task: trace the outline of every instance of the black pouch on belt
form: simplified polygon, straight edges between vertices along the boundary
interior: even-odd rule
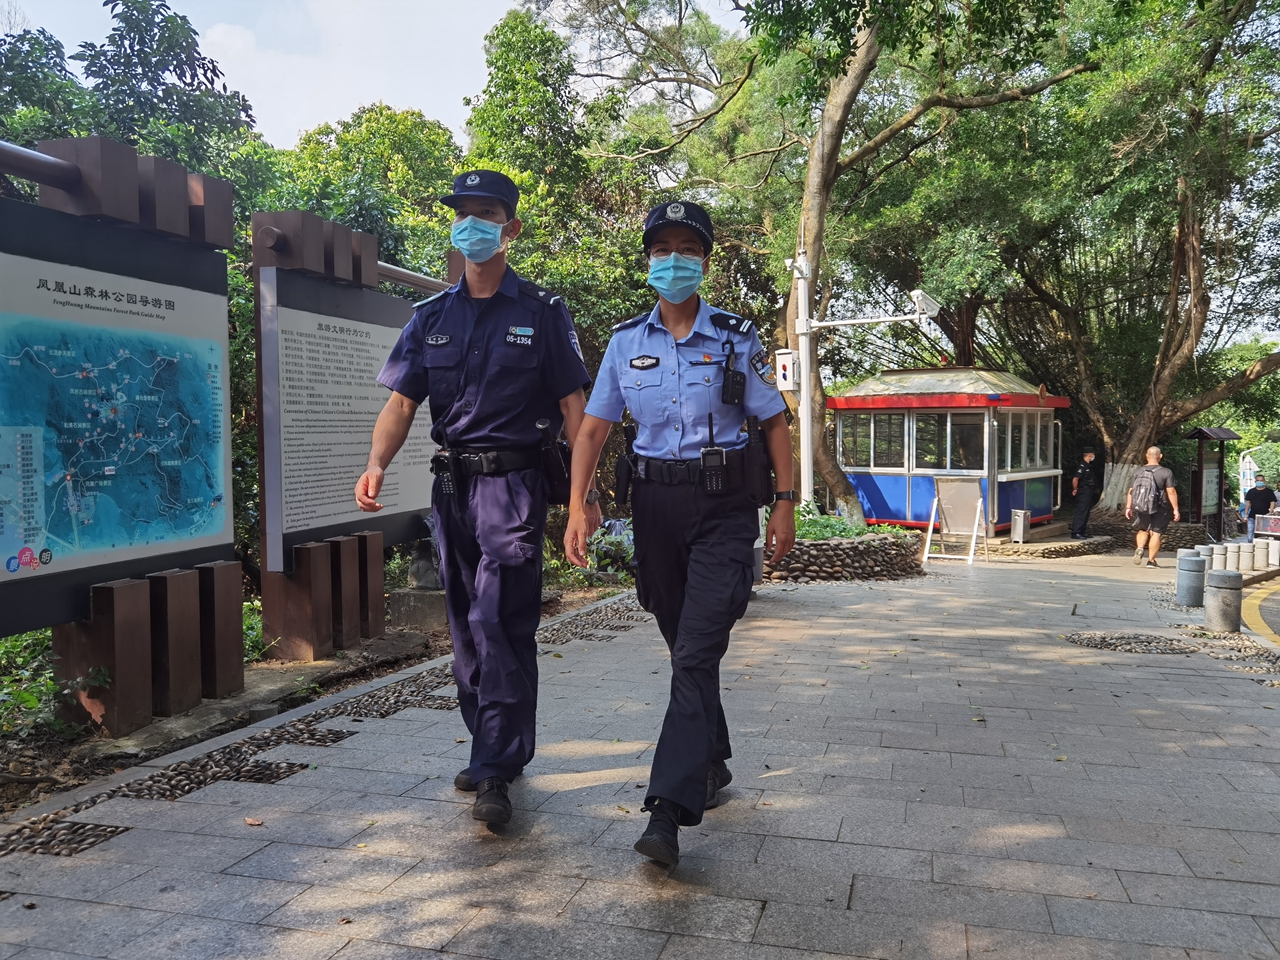
[[[637,426],[633,423],[627,423],[624,428],[624,434],[626,441],[626,452],[619,456],[615,464],[615,487],[614,504],[621,507],[627,503],[631,484],[634,472],[634,443],[637,436]]]
[[[542,459],[542,471],[546,480],[548,491],[548,503],[566,506],[569,502],[570,494],[569,449],[567,443],[559,440],[552,434],[549,419],[539,419],[535,425],[542,435],[541,455]]]
[[[750,499],[757,506],[764,506],[773,502],[774,496],[773,481],[768,453],[759,424],[758,417],[752,416],[746,419],[748,441],[744,454],[744,467],[746,488]]]

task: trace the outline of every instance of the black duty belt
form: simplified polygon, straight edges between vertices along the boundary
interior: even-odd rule
[[[489,450],[470,448],[443,449],[433,456],[431,463],[433,473],[438,475],[451,471],[458,475],[465,477],[496,475],[518,470],[541,468],[542,464],[541,449],[536,447],[502,450]]]
[[[673,461],[650,458],[637,455],[634,475],[637,479],[669,485],[682,484],[698,484],[701,479],[701,464],[699,460],[689,460]],[[739,487],[744,477],[745,455],[743,449],[727,450],[725,456],[727,474],[733,487]]]

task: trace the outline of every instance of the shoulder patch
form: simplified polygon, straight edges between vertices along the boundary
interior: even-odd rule
[[[752,322],[739,316],[723,312],[711,313],[709,318],[713,325],[719,329],[727,330],[736,333],[744,334],[750,331],[752,327]]]
[[[615,325],[611,328],[614,333],[631,327],[647,319],[651,313],[644,313],[635,317]]]
[[[765,349],[761,349],[755,355],[750,358],[750,363],[759,380],[769,386],[776,386],[776,376],[768,355]]]
[[[444,296],[447,291],[441,291],[433,295],[413,304],[415,310],[424,306]]]
[[[558,301],[562,302],[561,297],[553,292],[549,291],[530,281],[522,278],[519,283],[519,289],[524,293],[536,299],[540,302],[547,305],[553,305]]]

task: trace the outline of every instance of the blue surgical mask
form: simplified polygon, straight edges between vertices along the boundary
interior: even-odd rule
[[[702,260],[674,252],[664,258],[653,257],[650,261],[648,283],[670,303],[680,303],[686,300],[698,290],[703,279]]]
[[[1265,480],[1255,480],[1255,486],[1260,489],[1265,488],[1266,484],[1265,485]]]
[[[453,224],[451,232],[452,245],[461,252],[468,261],[475,263],[484,263],[494,256],[503,248],[502,231],[505,224],[499,224],[473,216],[469,216]]]

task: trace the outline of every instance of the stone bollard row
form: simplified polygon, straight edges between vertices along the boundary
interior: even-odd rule
[[[1226,570],[1211,570],[1206,573],[1204,590],[1205,628],[1213,632],[1235,633],[1240,631],[1243,577],[1238,571]]]

